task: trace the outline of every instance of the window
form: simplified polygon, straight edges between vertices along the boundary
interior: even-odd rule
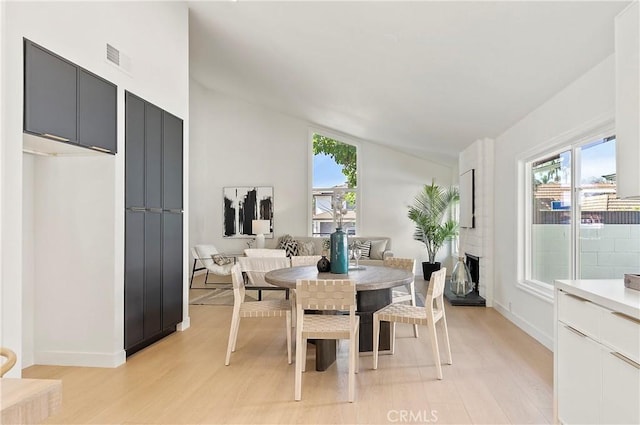
[[[343,230],[348,234],[355,235],[357,227],[357,146],[319,133],[312,133],[312,159],[311,236],[327,236],[334,232],[341,217]]]
[[[525,168],[528,179],[526,222],[528,226],[525,239],[525,281],[538,284],[549,289],[556,279],[567,279],[622,278],[625,273],[637,272],[640,262],[640,200],[618,200],[616,193],[615,137],[611,136],[581,143],[532,160],[527,162]]]

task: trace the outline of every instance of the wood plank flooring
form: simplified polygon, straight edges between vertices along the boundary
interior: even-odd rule
[[[347,344],[339,344],[338,361],[325,372],[314,371],[314,352],[311,345],[308,350],[307,369],[303,376],[302,402],[294,402],[294,365],[287,365],[284,319],[246,319],[241,322],[236,352],[232,354],[230,366],[223,366],[231,316],[231,306],[198,305],[190,307],[191,328],[184,332],[177,332],[129,358],[126,364],[116,369],[46,366],[34,366],[23,370],[23,377],[61,379],[63,383],[63,411],[47,420],[53,424],[96,424],[100,423],[141,424],[274,424],[297,423],[309,424],[454,423],[552,423],[552,353],[516,327],[491,308],[459,307],[446,306],[454,365],[443,365],[443,381],[437,380],[426,327],[415,340],[410,326],[397,325],[396,355],[381,355],[378,370],[372,370],[372,357],[360,356],[360,371],[356,378],[356,403],[347,403]]]

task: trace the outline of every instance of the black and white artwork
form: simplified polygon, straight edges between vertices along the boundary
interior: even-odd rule
[[[273,187],[265,187],[223,187],[223,238],[251,238],[255,236],[252,230],[252,220],[270,220],[270,234],[265,234],[265,238],[273,238]]]

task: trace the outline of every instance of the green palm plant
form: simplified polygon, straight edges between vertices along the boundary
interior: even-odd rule
[[[422,190],[415,198],[413,204],[409,206],[408,217],[414,222],[416,226],[414,234],[414,239],[424,243],[426,247],[430,264],[435,262],[435,256],[446,240],[451,239],[458,234],[458,225],[456,221],[445,217],[450,207],[459,200],[459,194],[457,188],[444,188],[437,185],[432,181],[431,185],[425,185]]]

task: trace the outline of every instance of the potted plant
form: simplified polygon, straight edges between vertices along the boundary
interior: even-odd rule
[[[415,198],[413,204],[409,206],[408,216],[415,224],[414,239],[426,244],[429,262],[422,262],[424,279],[429,280],[432,272],[440,269],[441,264],[435,261],[436,255],[446,240],[453,239],[458,233],[458,222],[446,217],[451,205],[459,200],[459,194],[457,188],[444,188],[437,185],[432,181],[431,185],[425,185]]]

